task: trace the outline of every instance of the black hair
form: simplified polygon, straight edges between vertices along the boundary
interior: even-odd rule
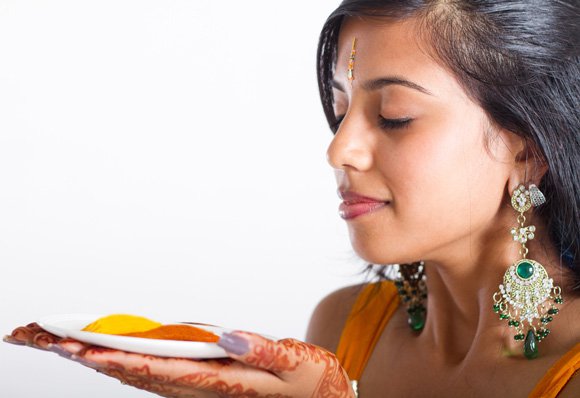
[[[549,238],[559,251],[561,263],[573,272],[573,290],[580,293],[579,239],[580,235],[580,181],[577,174],[580,163],[580,0],[344,0],[325,22],[319,40],[317,54],[317,76],[322,105],[331,130],[335,134],[339,124],[333,109],[332,79],[337,57],[338,38],[344,17],[369,17],[396,21],[414,18],[419,22],[419,32],[431,46],[434,56],[452,72],[471,99],[482,107],[491,123],[514,133],[523,138],[538,161],[548,166],[538,186],[545,195],[547,202],[536,210],[535,214],[543,219],[547,226]],[[369,264],[367,270],[375,270],[378,276],[386,277],[386,267]]]

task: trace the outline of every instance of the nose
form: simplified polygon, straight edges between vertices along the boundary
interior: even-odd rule
[[[347,113],[336,133],[327,150],[327,160],[332,168],[345,170],[349,168],[361,171],[367,170],[371,167],[373,162],[372,143],[373,138],[363,118],[356,118],[352,115]]]

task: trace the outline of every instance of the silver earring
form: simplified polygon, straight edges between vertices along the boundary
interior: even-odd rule
[[[537,207],[541,205],[546,202],[545,196],[544,195],[535,184],[530,184],[529,187],[529,192],[531,201],[533,206]]]

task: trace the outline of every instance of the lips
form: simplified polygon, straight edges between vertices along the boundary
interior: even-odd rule
[[[363,195],[350,191],[339,191],[338,192],[339,197],[344,200],[339,207],[339,214],[343,219],[348,220],[372,212],[388,205],[391,202],[388,200],[378,199]]]

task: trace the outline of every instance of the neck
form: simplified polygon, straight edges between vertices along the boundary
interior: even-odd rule
[[[426,324],[419,338],[435,350],[435,354],[445,363],[460,363],[475,352],[481,357],[481,350],[485,350],[489,356],[521,355],[523,343],[513,340],[514,329],[508,327],[506,321],[500,321],[497,314],[492,311],[493,295],[503,281],[503,275],[510,265],[521,258],[518,252],[520,246],[509,237],[510,223],[496,220],[492,222],[499,227],[489,228],[485,234],[470,233],[470,238],[463,242],[457,242],[455,250],[446,250],[445,259],[434,255],[425,260],[425,272],[427,276],[428,299],[426,304],[427,312]],[[557,254],[542,231],[547,230],[536,221],[531,223],[536,225],[538,233],[535,239],[528,242],[529,253],[527,257],[537,261],[545,267],[549,276],[554,279],[554,284],[562,286],[564,282]],[[542,349],[546,347],[547,341],[542,343]]]

